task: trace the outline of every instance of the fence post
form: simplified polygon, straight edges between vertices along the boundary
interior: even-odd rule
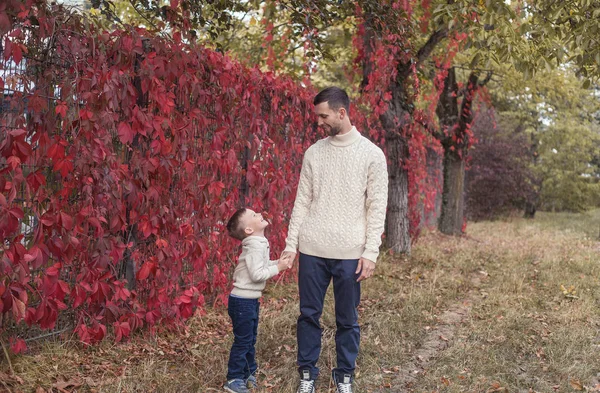
[[[137,223],[130,223],[130,215],[132,208],[130,202],[126,200],[126,215],[127,227],[123,235],[126,246],[131,243],[132,246],[126,248],[123,256],[123,262],[128,289],[133,290],[136,286],[136,279],[135,264],[132,258],[132,250],[137,246]],[[140,108],[146,108],[148,104],[147,96],[143,94],[139,72],[142,55],[137,55],[134,64],[134,72],[135,76],[133,82],[134,87],[137,93],[137,106]],[[137,151],[140,147],[139,139],[140,135],[136,134],[133,139],[131,146],[131,151],[127,151],[125,156],[126,158],[125,163],[129,166],[133,152]],[[144,53],[149,47],[149,40],[143,39],[143,45]]]

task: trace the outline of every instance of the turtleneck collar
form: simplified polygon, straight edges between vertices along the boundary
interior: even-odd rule
[[[351,130],[347,133],[342,135],[337,135],[329,137],[328,139],[331,144],[338,147],[345,147],[350,145],[356,142],[360,138],[361,134],[357,130],[355,126],[352,126]]]

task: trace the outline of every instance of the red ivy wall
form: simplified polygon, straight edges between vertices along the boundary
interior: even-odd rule
[[[313,92],[285,79],[244,67],[216,52],[185,43],[176,33],[173,41],[150,36],[142,30],[103,32],[86,30],[75,18],[34,7],[22,9],[2,43],[4,70],[0,70],[0,86],[4,91],[0,117],[0,324],[5,329],[21,322],[53,330],[59,315],[72,314],[80,340],[88,343],[98,341],[112,328],[117,342],[137,328],[186,318],[208,301],[222,301],[229,287],[229,274],[240,246],[226,235],[224,228],[227,218],[241,203],[272,214],[270,237],[274,254],[283,248],[286,214],[290,214],[303,151],[319,137],[313,130],[311,113]],[[22,348],[23,341],[13,341],[13,350]],[[18,64],[9,76],[8,66]],[[37,26],[31,23],[34,13]]]

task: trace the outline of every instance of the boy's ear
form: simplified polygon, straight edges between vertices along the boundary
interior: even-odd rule
[[[252,228],[248,227],[247,226],[244,230],[244,231],[248,236],[253,235],[251,234],[255,231]]]

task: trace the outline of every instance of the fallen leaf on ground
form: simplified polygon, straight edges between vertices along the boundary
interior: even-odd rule
[[[570,379],[570,383],[573,388],[574,389],[579,391],[583,390],[583,386],[581,382],[579,380],[575,379]]]

